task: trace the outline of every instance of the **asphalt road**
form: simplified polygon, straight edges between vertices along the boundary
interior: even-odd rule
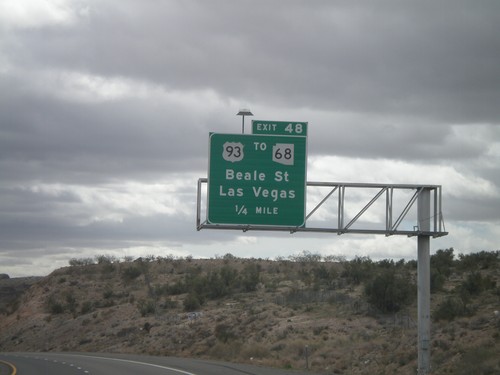
[[[83,375],[87,374],[98,375],[204,375],[309,375],[311,373],[303,371],[281,370],[249,365],[242,365],[222,362],[164,357],[110,354],[44,353],[0,353],[0,375],[10,375],[13,371],[6,371],[10,368],[5,364],[12,364],[19,375]]]

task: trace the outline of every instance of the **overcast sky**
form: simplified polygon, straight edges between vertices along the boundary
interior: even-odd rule
[[[44,275],[76,258],[107,254],[119,257],[140,255],[211,257],[228,253],[243,257],[285,257],[305,250],[330,255],[415,259],[417,238],[353,235],[195,230],[197,178],[208,176],[208,132],[235,133],[241,132],[240,108],[249,108],[258,119],[308,122],[308,181],[401,183],[442,185],[444,218],[448,236],[430,240],[432,251],[452,247],[459,253],[500,249],[500,1],[442,1],[144,0],[0,0],[0,272],[13,276]]]

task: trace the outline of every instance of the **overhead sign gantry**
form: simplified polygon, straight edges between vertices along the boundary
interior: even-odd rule
[[[307,122],[296,122],[252,120],[252,135],[240,134],[210,134],[209,139],[210,156],[208,178],[200,178],[198,182],[196,230],[213,229],[259,230],[299,232],[315,232],[343,234],[350,233],[416,236],[418,256],[418,375],[428,374],[430,370],[430,238],[448,235],[445,229],[442,211],[442,190],[440,185],[383,184],[366,183],[307,182]],[[318,200],[306,215],[306,203],[308,199],[308,189],[326,189],[324,196]],[[368,200],[362,208],[345,197],[361,189]],[[328,220],[315,220],[317,212],[330,203]],[[361,220],[368,211],[381,222],[377,223]],[[205,214],[207,218],[202,219],[203,191],[207,193]]]

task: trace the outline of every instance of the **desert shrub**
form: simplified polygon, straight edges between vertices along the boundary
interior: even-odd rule
[[[318,280],[328,280],[330,277],[330,271],[324,264],[320,264],[319,266],[313,268],[312,271],[313,274],[315,279]]]
[[[480,375],[492,375],[500,373],[500,363],[498,360],[498,353],[495,347],[480,346],[469,350],[464,353],[461,360],[454,369],[454,374],[461,375],[477,374]]]
[[[418,266],[418,261],[413,259],[406,262],[405,267],[410,270],[416,270]]]
[[[444,286],[446,280],[446,276],[445,276],[439,272],[431,268],[430,277],[430,289],[431,293],[434,293],[442,290]]]
[[[133,265],[128,267],[124,268],[121,274],[122,278],[125,282],[130,282],[134,280],[139,277],[142,273],[141,269],[137,266]]]
[[[142,317],[144,317],[151,314],[154,314],[156,310],[156,305],[154,300],[149,299],[147,300],[142,300],[138,301],[137,306]]]
[[[175,295],[179,295],[187,292],[187,286],[183,281],[179,281],[167,287],[168,293],[168,294]]]
[[[65,296],[66,304],[67,309],[72,313],[74,314],[78,305],[77,301],[73,293],[69,292],[67,292]]]
[[[91,258],[72,258],[71,260],[70,258],[69,265],[72,266],[86,266],[90,265],[95,264],[94,260]]]
[[[235,341],[231,341],[226,343],[220,342],[222,341],[217,341],[211,348],[209,351],[210,357],[228,361],[234,360],[234,359],[239,357],[242,349],[242,343]]]
[[[467,276],[465,280],[461,283],[460,288],[464,290],[472,296],[476,296],[482,293],[483,291],[494,288],[496,284],[494,280],[490,277],[483,277],[480,272],[472,272]]]
[[[443,289],[443,287],[446,281],[451,274],[454,266],[454,252],[453,248],[443,250],[438,250],[435,254],[430,257],[430,266],[431,270],[430,279],[430,283],[431,293],[434,293]]]
[[[317,263],[321,262],[322,258],[322,256],[318,253],[312,253],[308,251],[304,250],[304,251],[297,255],[290,256],[290,260],[294,261],[295,262],[306,264]]]
[[[147,323],[144,323],[143,328],[143,330],[147,332],[148,333],[150,333],[150,331],[152,327],[152,326],[149,322],[145,322]]]
[[[0,308],[0,314],[9,315],[10,315],[17,311],[20,305],[20,299],[18,298],[15,299],[7,303],[8,304]]]
[[[202,272],[202,268],[198,266],[199,267],[191,267],[187,269],[183,281],[179,281],[173,288],[174,290],[177,289],[181,293],[170,293],[175,294],[180,294],[195,291],[200,294],[205,287],[205,281],[206,281],[203,277]]]
[[[210,299],[215,299],[229,295],[230,289],[226,283],[222,275],[217,272],[211,272],[206,278],[205,289],[202,293],[207,295]]]
[[[443,250],[437,250],[435,254],[430,257],[430,264],[431,268],[446,277],[450,276],[453,268],[454,262],[454,248]]]
[[[289,305],[297,307],[301,305],[316,303],[330,302],[332,298],[335,294],[330,291],[323,291],[308,289],[297,289],[295,288],[279,296],[276,296],[275,303],[281,305]]]
[[[312,272],[314,279],[314,289],[320,289],[321,287],[325,287],[329,289],[333,289],[338,286],[338,274],[336,270],[331,266],[329,267],[325,264],[320,264],[312,268]]]
[[[100,269],[101,273],[105,278],[110,278],[114,275],[111,274],[115,271],[115,264],[111,263],[104,263],[100,266],[101,270]]]
[[[223,282],[224,285],[230,290],[234,288],[238,287],[238,274],[237,270],[226,265],[226,266],[222,267],[219,272],[220,273],[220,277]]]
[[[408,305],[411,300],[412,295],[414,295],[415,287],[408,278],[397,274],[394,269],[387,269],[382,271],[369,282],[365,286],[365,294],[369,303],[383,312],[396,312],[405,306]]]
[[[199,297],[203,297],[207,295],[208,291],[212,289],[212,291],[216,289],[218,285],[218,277],[215,275],[211,281],[212,285],[208,285],[209,281],[208,280],[209,276],[205,276],[201,275],[190,275],[185,279],[186,287],[186,292],[195,294],[199,296]],[[215,291],[213,295],[216,295]]]
[[[385,259],[378,261],[376,264],[377,267],[383,269],[390,269],[395,267],[395,265],[394,260],[390,259]]]
[[[231,340],[234,340],[237,336],[229,325],[225,324],[218,324],[215,328],[214,333],[215,337],[220,341],[224,343],[226,343]]]
[[[198,310],[201,305],[202,305],[202,301],[200,297],[194,293],[191,293],[186,296],[183,303],[185,312],[186,311],[193,311]]]
[[[245,292],[251,292],[256,290],[258,285],[260,281],[260,274],[261,268],[258,264],[252,263],[245,266],[242,272],[241,281],[241,286]]]
[[[248,344],[244,345],[242,349],[241,358],[247,359],[248,358],[260,359],[268,357],[270,354],[268,349],[267,347],[261,344],[253,343],[252,344]]]
[[[114,292],[111,286],[108,285],[104,291],[103,292],[103,298],[105,299],[109,299],[113,298],[114,294]]]
[[[489,269],[495,268],[498,264],[500,259],[500,251],[496,251],[492,252],[481,251],[481,252],[469,254],[459,254],[458,267],[462,270],[466,271],[466,270]]]
[[[99,271],[101,272],[102,276],[106,278],[110,278],[115,270],[115,265],[114,263],[118,261],[115,257],[106,255],[99,255],[94,258],[96,262],[99,266]]]
[[[433,314],[434,319],[439,320],[444,320],[451,321],[457,317],[469,315],[471,312],[463,298],[459,296],[449,296],[438,305],[435,310]]]
[[[80,313],[83,315],[92,312],[94,307],[92,302],[90,301],[85,301],[82,305],[80,311]]]
[[[116,262],[117,260],[114,256],[104,255],[97,255],[95,258],[97,264],[108,264]]]
[[[343,263],[344,269],[340,277],[346,278],[350,283],[357,285],[373,276],[374,269],[374,265],[369,257],[355,257],[353,260]]]
[[[48,298],[47,303],[47,308],[49,313],[54,314],[60,314],[64,313],[65,309],[64,304],[62,303],[58,300],[53,295]]]
[[[165,284],[161,285],[155,285],[153,288],[153,294],[157,297],[159,297],[165,295],[169,295],[169,286],[168,284]]]
[[[177,301],[170,299],[166,299],[161,305],[162,308],[167,309],[173,309],[177,308],[177,304],[178,305]]]
[[[79,345],[83,345],[91,343],[93,340],[90,338],[84,338],[79,341]]]
[[[211,299],[216,299],[224,297],[239,289],[241,282],[237,270],[225,264],[221,269],[212,271],[205,275],[198,268],[194,268],[187,272],[183,280],[169,286],[168,286],[167,290],[170,294],[175,295],[186,293],[193,294],[202,299],[208,298]]]
[[[224,260],[226,264],[230,261],[234,261],[237,260],[237,257],[230,253],[226,253],[223,257],[223,261]]]

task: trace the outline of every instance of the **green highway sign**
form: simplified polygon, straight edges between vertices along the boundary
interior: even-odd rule
[[[307,122],[300,122],[280,121],[258,120],[252,120],[252,133],[255,134],[278,135],[284,135],[307,136]]]
[[[208,195],[207,218],[209,224],[216,224],[267,225],[272,226],[304,226],[305,219],[307,148],[307,137],[211,133],[209,139],[209,151]]]

